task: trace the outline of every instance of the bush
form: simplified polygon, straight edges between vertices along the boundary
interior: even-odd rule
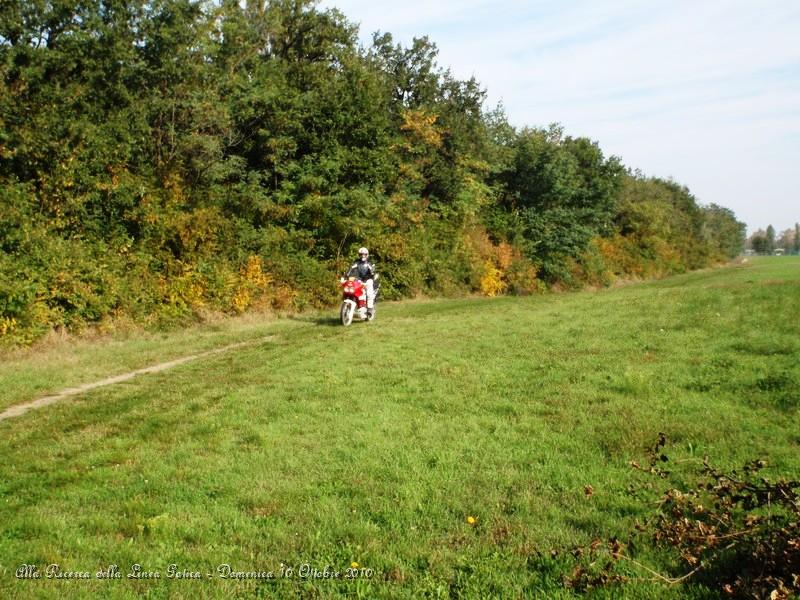
[[[648,573],[653,580],[668,584],[682,583],[693,579],[733,597],[778,600],[788,598],[800,592],[800,481],[782,478],[772,481],[758,474],[767,465],[761,460],[750,461],[740,469],[726,472],[713,467],[706,458],[690,483],[672,485],[662,493],[655,514],[643,524],[639,524],[626,543],[614,538],[594,541],[587,546],[573,549],[577,564],[571,574],[563,580],[567,587],[583,589],[625,581],[629,577],[619,572],[616,566],[624,562]],[[651,544],[672,556],[683,569],[681,573],[665,575],[635,560],[633,550],[640,540]],[[630,464],[635,468],[675,484],[673,474],[665,468],[670,459],[662,452],[667,439],[662,433],[649,454],[649,463],[645,468],[634,462]],[[627,494],[635,495],[642,490],[631,489]]]

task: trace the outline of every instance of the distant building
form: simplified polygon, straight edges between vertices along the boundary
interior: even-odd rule
[[[783,248],[776,248],[774,251],[774,255],[778,256],[782,256],[784,253],[785,252]]]

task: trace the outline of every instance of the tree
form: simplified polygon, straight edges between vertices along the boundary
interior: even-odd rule
[[[500,192],[499,204],[503,211],[494,211],[493,221],[496,235],[519,240],[525,247],[527,256],[536,262],[544,279],[551,282],[570,279],[567,257],[577,257],[584,251],[592,238],[610,230],[616,205],[623,169],[616,157],[605,158],[597,143],[585,138],[564,137],[562,127],[554,124],[547,129],[522,129],[511,141],[512,159],[504,169],[495,174],[493,185]]]
[[[174,320],[209,310],[241,312],[269,283],[274,306],[326,304],[337,257],[365,242],[391,274],[383,290],[392,297],[433,291],[451,294],[480,290],[489,273],[496,289],[535,290],[548,283],[589,281],[588,267],[641,276],[670,273],[707,264],[735,252],[741,233],[732,213],[720,207],[701,208],[688,190],[673,182],[628,175],[617,158],[605,156],[595,140],[567,136],[561,127],[514,129],[500,108],[484,113],[485,91],[473,77],[463,81],[436,64],[437,46],[424,36],[404,48],[388,34],[377,34],[368,50],[358,46],[357,27],[335,9],[323,9],[313,0],[3,0],[0,15],[0,326],[18,323],[24,340],[53,326],[77,327],[116,315],[142,320]]]
[[[721,258],[732,258],[738,255],[744,248],[746,231],[746,225],[736,220],[734,213],[729,209],[713,204],[703,208],[705,215],[704,229],[707,243],[714,248]]]
[[[768,254],[771,252],[768,238],[766,233],[758,232],[751,237],[751,243],[753,251],[759,254]]]
[[[770,224],[767,228],[766,233],[766,253],[769,254],[773,253],[776,247],[776,240],[775,231],[774,227]]]
[[[394,44],[392,34],[377,32],[373,36],[373,43],[369,53],[370,60],[384,75],[390,88],[393,99],[397,104],[398,109],[406,108],[417,109],[434,104],[439,87],[439,70],[436,63],[439,48],[425,36],[413,39],[410,48],[404,48],[399,44]]]
[[[794,239],[793,248],[794,252],[800,254],[800,223],[796,223],[794,230]]]
[[[782,248],[786,253],[792,252],[794,244],[794,228],[790,228],[783,231],[778,237],[776,243],[776,248]]]

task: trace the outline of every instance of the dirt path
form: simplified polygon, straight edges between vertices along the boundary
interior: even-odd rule
[[[32,409],[40,408],[60,401],[67,398],[98,388],[126,381],[140,375],[158,373],[195,360],[273,339],[274,335],[234,344],[157,364],[75,387],[65,389],[57,393],[42,397],[32,401],[10,407],[0,414],[0,421],[22,415]]]

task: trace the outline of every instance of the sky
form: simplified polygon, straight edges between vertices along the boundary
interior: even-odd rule
[[[665,2],[634,0],[597,1],[475,0],[321,0],[321,8],[337,7],[350,21],[359,24],[362,45],[369,46],[374,31],[390,32],[396,41],[408,46],[414,37],[428,36],[439,48],[438,64],[463,80],[474,76],[487,91],[487,109],[501,102],[512,125],[541,127],[560,122],[568,135],[588,137],[598,142],[606,155],[618,155],[625,165],[649,175],[672,179],[688,187],[700,203],[730,207],[751,232],[771,224],[780,232],[800,221],[800,0],[672,0]]]

